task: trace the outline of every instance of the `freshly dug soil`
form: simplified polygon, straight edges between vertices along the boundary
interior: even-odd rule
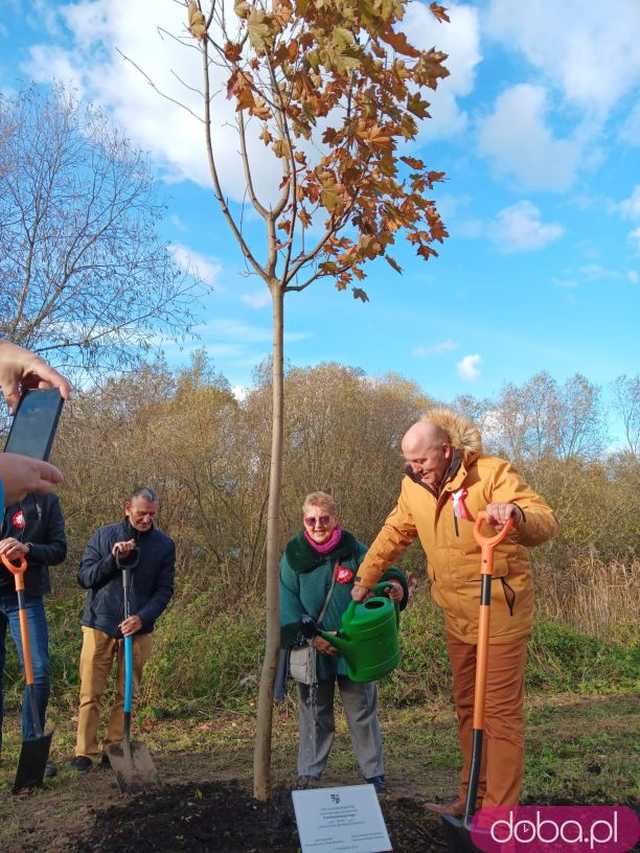
[[[89,835],[78,841],[73,853],[145,853],[154,851],[206,853],[296,853],[300,849],[290,790],[282,788],[275,790],[271,802],[265,804],[256,802],[248,791],[235,781],[219,781],[167,786],[155,792],[142,794],[102,811],[96,811],[95,824]],[[381,806],[395,853],[415,853],[419,851],[442,851],[446,849],[437,816],[428,814],[420,803],[407,798],[394,799],[383,795]]]

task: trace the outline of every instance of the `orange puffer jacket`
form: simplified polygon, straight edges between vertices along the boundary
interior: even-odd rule
[[[473,536],[473,518],[491,502],[513,502],[524,511],[525,521],[494,551],[494,560],[490,638],[493,643],[507,643],[527,636],[532,629],[534,603],[533,580],[528,548],[545,542],[558,532],[559,527],[551,508],[523,480],[509,463],[496,457],[480,455],[457,442],[452,434],[452,442],[464,455],[459,469],[443,487],[438,498],[422,485],[405,475],[398,501],[359,567],[357,582],[371,589],[383,572],[417,536],[427,556],[427,568],[433,599],[444,611],[447,630],[455,639],[467,643],[476,643],[480,593],[480,549]],[[464,503],[472,520],[454,517],[454,495],[464,496]]]

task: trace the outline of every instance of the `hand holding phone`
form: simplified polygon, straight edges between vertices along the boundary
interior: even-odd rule
[[[71,386],[68,380],[35,353],[29,351],[6,340],[0,340],[0,389],[6,400],[10,412],[14,413],[20,398],[20,392],[29,389],[57,388],[64,400],[68,399],[71,393]]]
[[[0,479],[4,492],[4,502],[7,507],[21,500],[29,493],[47,493],[63,479],[61,472],[54,466],[47,463],[64,400],[57,389],[25,390],[20,400],[5,447],[5,452],[0,455]]]
[[[5,447],[5,452],[18,454],[45,461],[48,460],[64,401],[58,389],[46,389],[42,390],[24,390],[17,408]]]

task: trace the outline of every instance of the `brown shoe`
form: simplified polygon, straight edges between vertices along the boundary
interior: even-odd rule
[[[461,800],[457,800],[447,803],[441,803],[429,802],[424,804],[426,809],[441,815],[448,815],[456,817],[460,817],[464,815],[465,805]]]

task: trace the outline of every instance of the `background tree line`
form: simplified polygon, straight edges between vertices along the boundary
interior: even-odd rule
[[[123,497],[134,484],[149,483],[162,494],[161,523],[178,542],[178,582],[211,595],[211,613],[260,597],[263,589],[265,519],[270,445],[270,372],[267,364],[256,371],[254,384],[242,402],[235,398],[228,383],[199,352],[189,369],[171,370],[159,360],[76,396],[66,409],[57,438],[54,460],[67,474],[61,492],[71,544],[68,569],[57,574],[58,594],[75,594],[75,566],[93,529],[120,516]],[[604,412],[599,389],[579,374],[561,386],[543,372],[521,386],[506,385],[495,400],[457,399],[448,403],[481,423],[486,450],[508,457],[553,506],[562,524],[559,538],[533,552],[538,570],[561,599],[563,584],[581,578],[581,566],[634,565],[640,550],[640,458],[633,446],[607,454]],[[290,367],[284,380],[287,405],[281,526],[282,545],[299,528],[301,500],[309,490],[322,489],[336,495],[344,524],[366,543],[372,540],[395,501],[404,469],[399,444],[404,430],[434,401],[415,384],[393,373],[375,380],[360,370],[335,363],[309,368]],[[422,552],[415,546],[404,557],[405,566],[422,578],[424,571]],[[625,406],[635,405],[633,395],[621,398]],[[584,568],[584,583],[596,583]],[[603,570],[602,585],[614,581]],[[631,389],[638,380],[625,380]]]

